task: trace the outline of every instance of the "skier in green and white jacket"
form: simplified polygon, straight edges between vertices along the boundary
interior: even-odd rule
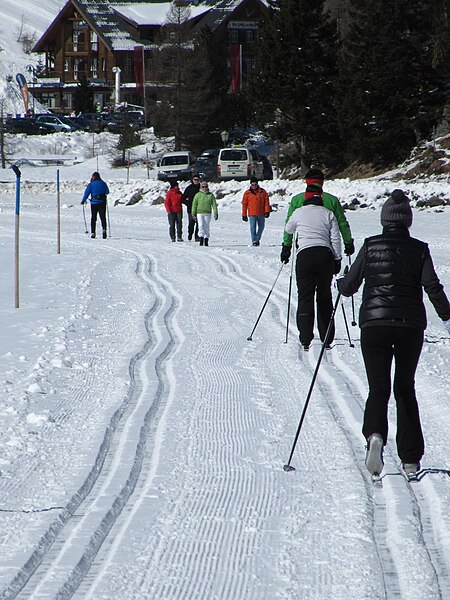
[[[351,233],[350,226],[345,216],[344,211],[337,197],[322,190],[324,179],[324,173],[319,169],[312,168],[308,171],[305,177],[307,186],[317,186],[320,190],[322,194],[323,205],[334,214],[337,220],[339,228],[344,244],[344,253],[349,256],[355,252],[354,241]],[[284,231],[282,250],[280,258],[282,262],[287,263],[289,262],[292,246],[293,235]],[[295,210],[303,206],[305,199],[305,191],[292,197],[285,222],[286,224]]]

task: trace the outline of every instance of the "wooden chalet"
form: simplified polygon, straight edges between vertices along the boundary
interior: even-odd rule
[[[170,2],[150,2],[119,0],[68,0],[65,5],[33,48],[33,52],[45,54],[44,67],[40,77],[30,76],[28,86],[35,99],[55,112],[71,113],[74,105],[74,94],[81,79],[86,78],[94,90],[94,102],[99,108],[110,107],[125,102],[132,105],[144,105],[136,69],[136,48],[141,46],[144,58],[157,49],[156,41],[161,28],[166,26]],[[269,13],[265,0],[207,0],[201,3],[191,2],[189,25],[193,36],[204,27],[209,27],[228,55],[229,77],[232,91],[238,91],[245,83],[246,77],[254,69],[259,24]],[[144,90],[150,88],[155,83],[144,79]]]

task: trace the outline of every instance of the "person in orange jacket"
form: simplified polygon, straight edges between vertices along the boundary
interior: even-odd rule
[[[172,242],[176,242],[175,233],[175,227],[177,232],[177,239],[179,242],[183,242],[182,235],[182,203],[183,195],[179,188],[177,180],[171,180],[169,189],[167,192],[164,204],[168,214],[169,228],[169,234]]]
[[[259,186],[257,177],[250,178],[250,188],[244,192],[242,203],[242,220],[245,222],[250,221],[250,230],[252,245],[259,246],[261,237],[265,226],[265,219],[270,216],[271,208],[268,193],[264,189]]]

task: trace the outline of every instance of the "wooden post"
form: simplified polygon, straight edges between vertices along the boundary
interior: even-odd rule
[[[57,171],[57,254],[61,254],[61,230],[60,209],[60,173],[58,168]]]
[[[146,146],[146,155],[147,171],[147,179],[149,179],[149,156],[148,149]]]
[[[128,151],[127,169],[127,184],[129,183],[129,179],[130,163],[130,151]]]
[[[19,235],[20,213],[20,181],[21,173],[19,169],[16,165],[14,165],[11,167],[16,175],[16,196],[15,219],[15,308],[19,308]]]

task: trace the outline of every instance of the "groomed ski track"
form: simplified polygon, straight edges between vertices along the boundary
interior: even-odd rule
[[[52,416],[62,426],[73,421],[79,428],[84,418],[91,451],[76,457],[83,441],[58,438],[51,427],[47,433],[62,454],[74,453],[72,469],[61,475],[61,489],[50,495],[53,503],[33,508],[30,489],[38,493],[47,483],[30,460],[17,480],[6,482],[0,493],[0,519],[17,518],[24,533],[20,543],[12,541],[0,589],[0,599],[154,600],[375,598],[417,600],[450,598],[450,479],[442,461],[425,468],[419,482],[411,484],[403,477],[395,450],[395,410],[391,415],[390,440],[386,450],[382,489],[374,488],[366,471],[361,426],[366,387],[358,340],[349,348],[339,310],[335,346],[325,354],[293,461],[296,471],[288,474],[281,469],[287,458],[320,350],[317,340],[308,354],[299,351],[293,306],[288,345],[284,344],[289,266],[284,269],[251,342],[246,341],[279,268],[278,252],[270,251],[271,259],[261,261],[251,248],[227,250],[225,238],[203,250],[192,243],[172,244],[168,241],[164,214],[152,214],[152,229],[160,236],[152,241],[122,207],[120,233],[105,242],[71,233],[77,222],[67,223],[66,254],[84,257],[79,280],[72,283],[67,322],[51,338],[35,364],[55,389],[64,385],[60,400],[53,399]],[[82,334],[89,367],[65,373],[55,360]],[[29,224],[27,246],[31,251],[51,239]],[[447,420],[439,421],[431,412],[432,440],[445,439]],[[29,218],[40,222],[38,211]],[[121,310],[107,310],[123,303]]]

